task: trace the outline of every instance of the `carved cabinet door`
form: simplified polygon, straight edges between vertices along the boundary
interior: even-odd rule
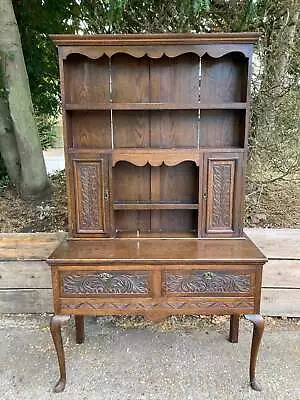
[[[243,162],[244,156],[242,152],[231,152],[227,153],[205,153],[203,159],[202,199],[198,204],[202,204],[200,220],[200,231],[201,236],[211,237],[226,236],[239,236],[242,232],[242,214],[241,216],[243,197],[243,182],[242,178],[243,172]]]
[[[93,154],[72,154],[70,158],[70,171],[69,176],[71,197],[70,195],[71,207],[69,208],[71,211],[71,229],[74,236],[98,236],[96,235],[107,236],[112,232],[111,223],[111,194],[110,175],[111,163],[109,154],[101,154],[97,155]]]

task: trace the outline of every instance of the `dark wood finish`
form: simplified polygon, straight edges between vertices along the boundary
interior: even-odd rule
[[[91,154],[78,155],[74,154],[70,156],[70,163],[71,175],[70,179],[72,200],[74,204],[72,222],[74,236],[82,234],[109,234],[111,231],[111,219],[110,215],[111,193],[109,171],[109,155],[100,153],[99,155]]]
[[[241,210],[241,203],[243,195],[243,186],[241,180],[243,165],[243,153],[204,153],[203,180],[204,183],[202,195],[203,199],[203,210],[201,223],[203,236],[213,237],[221,234],[224,236],[240,236],[242,231]]]
[[[70,114],[70,133],[72,131],[71,146],[76,149],[110,149],[112,146],[112,137],[110,129],[110,111],[77,111]]]
[[[222,109],[201,109],[200,128],[200,146],[206,148],[241,148],[244,146],[245,124],[245,110],[230,109],[226,110]]]
[[[257,391],[261,391],[261,387],[257,384],[256,379],[256,367],[258,352],[262,337],[264,329],[264,320],[260,314],[256,314],[252,315],[245,315],[246,319],[253,323],[253,335],[251,348],[250,367],[249,371],[250,379],[250,384],[253,389]]]
[[[51,333],[56,350],[59,365],[60,375],[59,381],[58,381],[53,390],[56,394],[57,393],[64,391],[66,382],[66,377],[65,358],[62,339],[61,332],[61,328],[64,323],[68,322],[71,316],[61,315],[53,315],[50,322],[50,327]]]
[[[82,104],[109,101],[110,96],[109,89],[109,57],[104,56],[96,60],[92,60],[79,54],[72,54],[69,58],[67,63],[65,63],[65,99],[66,103]],[[77,85],[73,85],[75,81]]]
[[[207,110],[214,109],[218,110],[221,109],[229,110],[233,109],[242,110],[247,108],[247,103],[243,102],[235,102],[213,103],[208,103],[204,102],[198,103],[178,103],[166,102],[162,103],[158,102],[129,102],[110,102],[104,103],[98,102],[96,103],[87,103],[83,104],[73,103],[66,103],[64,106],[65,109],[69,111],[86,111],[109,110],[119,110],[123,111],[134,110],[195,110],[202,109]]]
[[[238,315],[231,315],[230,318],[230,326],[229,341],[232,343],[238,343],[239,331],[239,324],[240,316]]]
[[[247,62],[243,56],[239,53],[230,53],[218,59],[216,59],[206,55],[201,59],[201,77],[200,100],[208,103],[211,102],[242,102],[246,101],[247,81]]]
[[[84,316],[80,316],[76,315],[75,317],[75,321],[76,339],[76,343],[78,344],[82,344],[84,341],[85,336],[84,329]]]
[[[59,48],[70,231],[69,240],[61,244],[47,260],[52,267],[54,305],[56,316],[50,323],[61,369],[59,389],[63,390],[65,382],[64,358],[60,332],[61,315],[75,315],[76,341],[82,343],[84,336],[84,315],[115,315],[140,314],[156,322],[170,315],[201,314],[231,314],[230,341],[237,342],[240,314],[258,314],[260,310],[261,274],[266,258],[242,232],[242,219],[245,153],[247,148],[252,45],[258,35],[252,33],[218,34],[111,35],[79,36],[67,35],[53,36]],[[251,361],[251,383],[254,389],[255,363],[261,331],[259,322],[254,333]]]
[[[267,261],[263,255],[251,241],[247,237],[235,238],[205,239],[201,240],[197,239],[185,238],[168,239],[160,240],[162,236],[158,238],[139,238],[135,237],[123,239],[103,239],[100,244],[98,240],[75,240],[63,241],[51,255],[47,260],[49,264],[56,266],[66,264],[75,265],[80,264],[91,265],[104,262],[108,263],[123,262],[153,264],[178,263],[179,259],[182,263],[182,268],[185,268],[185,264],[215,264],[228,264],[237,265],[242,264],[249,265],[253,264],[259,273],[261,271],[255,266]]]

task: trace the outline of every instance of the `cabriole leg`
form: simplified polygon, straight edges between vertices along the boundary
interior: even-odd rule
[[[60,373],[60,378],[53,390],[56,393],[61,392],[65,389],[66,379],[65,358],[63,345],[62,341],[61,330],[62,325],[67,322],[70,318],[70,316],[60,315],[55,315],[51,317],[50,325],[50,329],[57,355],[59,365]]]
[[[253,327],[253,335],[251,348],[250,367],[250,384],[253,389],[257,391],[261,391],[261,387],[256,383],[256,379],[255,374],[258,352],[262,337],[264,329],[264,321],[261,315],[259,314],[255,314],[253,315],[245,315],[245,318],[252,322],[254,326]]]
[[[238,342],[239,330],[239,322],[240,316],[238,315],[231,315],[230,318],[230,326],[229,341],[232,343],[236,343]]]
[[[75,318],[76,339],[76,341],[77,344],[81,344],[83,343],[85,338],[84,329],[84,316],[76,315]]]

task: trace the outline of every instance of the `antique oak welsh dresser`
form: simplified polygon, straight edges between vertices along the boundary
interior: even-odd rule
[[[217,34],[101,35],[89,36],[53,35],[59,50],[69,217],[69,239],[62,243],[48,259],[52,272],[55,315],[51,319],[50,327],[59,362],[60,378],[53,391],[63,391],[66,383],[65,359],[61,334],[61,325],[74,314],[77,344],[84,341],[84,315],[110,315],[139,314],[158,322],[171,314],[230,314],[230,342],[238,342],[239,318],[243,313],[254,324],[250,363],[250,383],[253,389],[259,390],[255,377],[255,367],[264,324],[260,315],[261,275],[265,257],[243,233],[242,220],[244,176],[249,118],[249,92],[253,44],[257,38],[256,33]]]

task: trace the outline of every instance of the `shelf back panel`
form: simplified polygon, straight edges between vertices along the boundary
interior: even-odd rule
[[[150,165],[146,165],[143,167],[137,167],[127,162],[122,161],[117,163],[113,170],[113,195],[115,201],[143,201],[151,199],[151,169]]]
[[[112,115],[114,144],[114,148],[141,148],[145,147],[160,148],[179,148],[192,147],[197,148],[198,144],[198,110],[164,110],[162,111],[113,111]]]
[[[164,102],[187,103],[196,103],[199,99],[198,95],[199,91],[198,78],[199,80],[199,63],[200,59],[197,55],[189,53],[190,54],[184,54],[174,58],[168,58],[165,55],[158,59],[151,59],[150,64],[150,102]]]
[[[111,148],[112,146],[111,124],[110,119],[110,111],[77,111],[75,112],[69,113],[72,144],[72,148],[93,149]]]
[[[244,148],[245,126],[245,110],[201,110],[199,133],[199,141],[200,147],[217,148]]]
[[[117,54],[111,57],[111,76],[112,98],[112,102],[155,102],[194,103],[199,101],[199,57],[190,53],[171,58],[164,56],[158,59],[151,59],[146,56],[139,58],[135,58],[126,54]]]
[[[137,211],[133,210],[127,211],[119,210],[114,212],[115,227],[117,234],[120,233],[132,232],[132,236],[137,236],[141,233],[161,233],[176,232],[177,234],[182,233],[183,235],[187,233],[192,233],[196,236],[197,227],[196,223],[197,219],[197,211],[193,210],[139,210]]]
[[[64,63],[65,75],[65,103],[86,104],[108,102],[110,99],[110,86],[109,59],[106,55],[96,60],[92,60],[79,54],[71,54]]]
[[[179,164],[175,166],[170,166],[152,167],[159,170],[160,176],[160,201],[180,201],[184,203],[198,203],[198,172],[199,168],[192,162],[188,161]]]
[[[150,137],[151,147],[158,148],[164,148],[197,147],[198,143],[198,110],[174,110],[168,111],[164,111],[151,111],[150,116],[150,122],[151,128]]]
[[[112,115],[113,127],[113,133],[114,147],[119,148],[134,148],[138,147],[139,148],[150,147],[150,111],[140,111],[113,111]]]
[[[133,236],[137,236],[136,231],[143,232],[151,232],[151,211],[145,210],[141,211],[129,210],[131,211],[125,210],[127,211],[115,211],[114,214],[115,228],[117,233],[120,232],[136,232]]]
[[[244,56],[239,53],[231,53],[219,58],[214,58],[204,55],[201,59],[201,75],[200,98],[201,102],[213,103],[230,102],[245,102],[247,97],[247,81],[248,61]]]
[[[197,219],[198,215],[196,210],[164,210],[158,211],[160,214],[160,232],[197,232]]]
[[[135,58],[126,54],[117,54],[111,57],[111,93],[113,102],[150,102],[149,72],[149,57]]]

